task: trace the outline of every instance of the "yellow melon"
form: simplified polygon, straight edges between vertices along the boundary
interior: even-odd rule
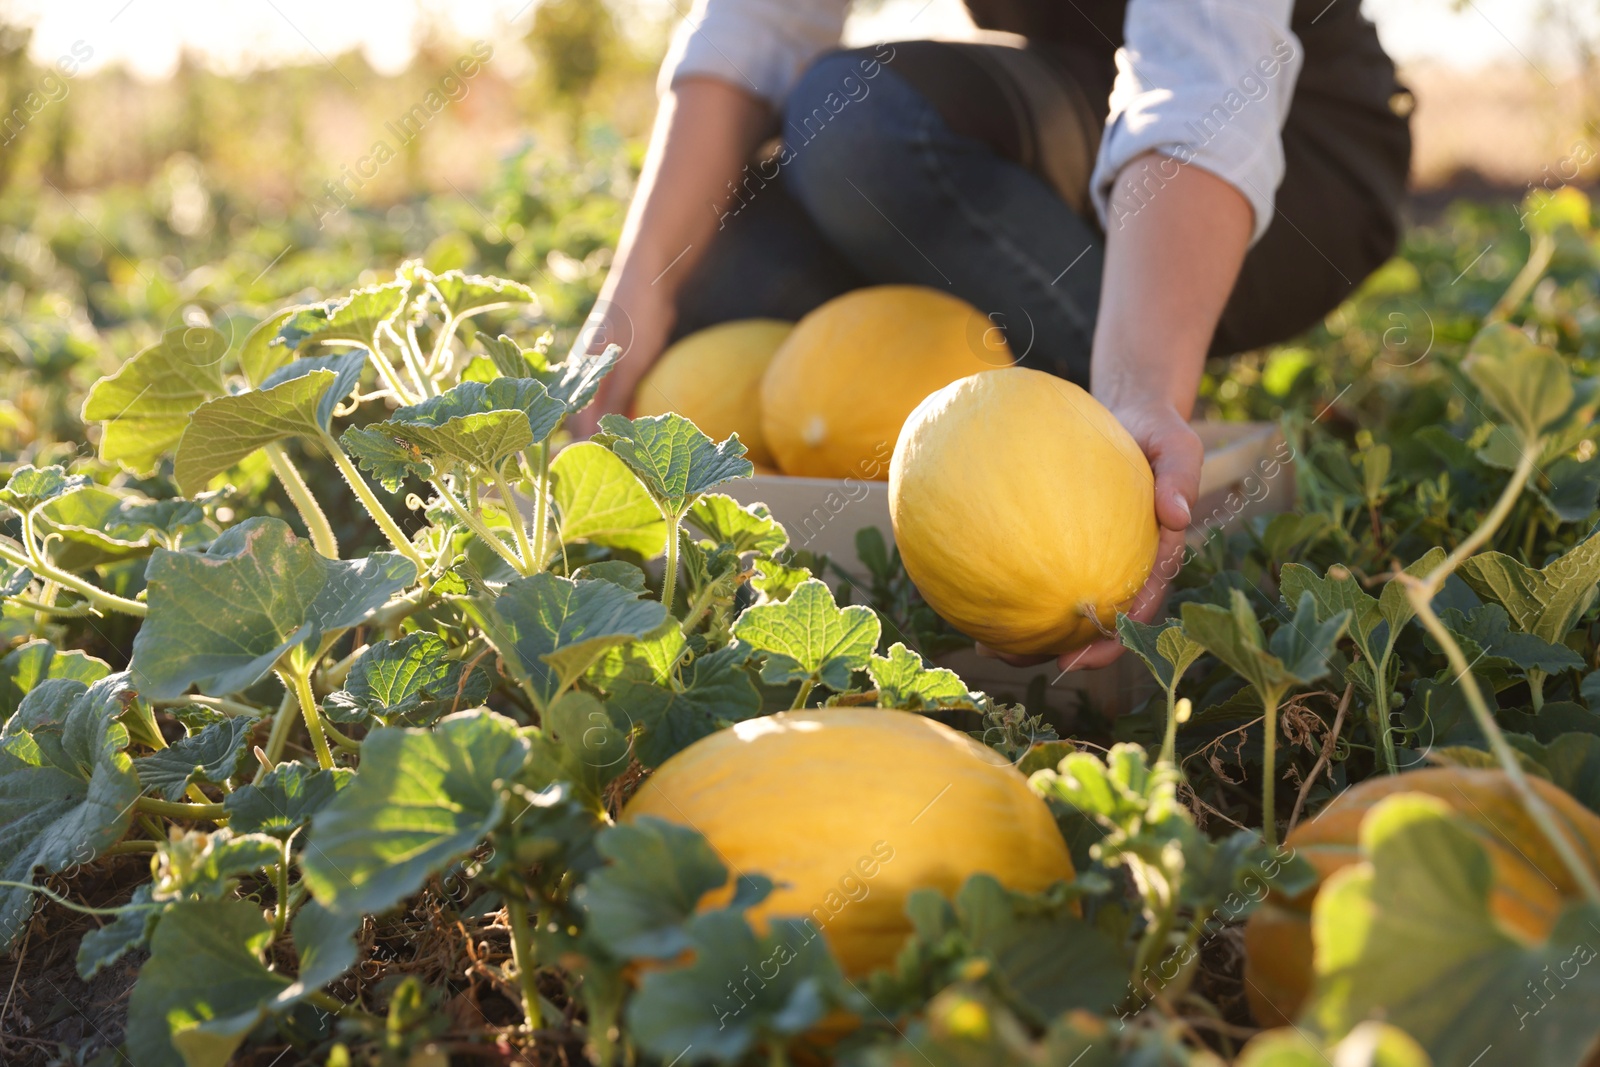
[[[1314,818],[1295,827],[1284,846],[1309,862],[1318,874],[1318,885],[1292,899],[1270,893],[1244,928],[1246,994],[1257,1023],[1268,1026],[1285,1026],[1298,1015],[1314,984],[1311,911],[1318,888],[1336,872],[1362,860],[1358,839],[1363,820],[1382,800],[1400,793],[1423,793],[1437,798],[1474,825],[1490,858],[1494,881],[1489,905],[1498,923],[1523,941],[1545,940],[1565,906],[1581,898],[1581,890],[1530,816],[1503,770],[1441,767],[1370,779],[1340,794]],[[1557,821],[1591,869],[1600,875],[1600,818],[1551,782],[1532,777],[1531,785],[1554,811]]]
[[[684,337],[667,349],[638,384],[633,401],[633,415],[644,416],[675,412],[687,418],[714,440],[720,441],[737,432],[753,464],[769,467],[774,463],[765,441],[760,414],[760,382],[774,354],[794,327],[791,323],[769,319],[746,319],[719,324]]]
[[[895,539],[908,573],[927,602],[952,625],[997,651],[1016,654],[1060,654],[1112,632],[1117,612],[1126,608],[1151,573],[1159,538],[1150,465],[1132,438],[1109,411],[1076,385],[1035,369],[1007,368],[962,379],[929,396],[907,420],[890,464],[889,500]]]
[[[806,315],[780,347],[763,378],[761,412],[766,441],[780,469],[793,476],[882,480],[887,476],[887,463],[904,420],[925,396],[955,380],[1014,362],[1001,330],[972,305],[936,290],[910,286],[879,286],[855,290],[829,301]]]
[[[734,873],[760,872],[778,884],[771,896],[749,914],[759,923],[779,916],[807,920],[826,940],[847,974],[859,975],[889,964],[911,929],[903,907],[911,890],[928,887],[952,897],[969,875],[986,872],[1011,889],[1034,892],[1074,876],[1069,852],[1044,801],[1030,791],[1024,776],[991,749],[923,715],[871,708],[826,708],[754,718],[701,740],[663,763],[625,807],[623,822],[650,815],[691,827],[704,835]],[[709,896],[703,907],[726,902],[732,887]]]

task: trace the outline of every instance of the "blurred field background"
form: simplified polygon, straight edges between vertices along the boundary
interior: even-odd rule
[[[654,111],[656,70],[684,4],[677,0],[470,0],[466,2],[192,3],[187,0],[0,1],[0,453],[46,461],[54,450],[83,452],[76,409],[83,387],[169,327],[202,316],[243,329],[273,306],[378,280],[404,258],[422,255],[435,270],[458,266],[524,279],[539,288],[559,340],[580,321],[605,272]],[[1589,141],[1600,103],[1594,52],[1600,45],[1598,0],[1369,0],[1368,6],[1416,93],[1415,218],[1436,224],[1461,197],[1505,217],[1530,185],[1587,184],[1600,162]],[[966,18],[957,0],[867,0],[851,23],[852,40],[961,34]],[[1520,252],[1501,246],[1475,271],[1513,270]],[[1467,216],[1452,216],[1450,243],[1473,255]],[[1453,259],[1437,269],[1448,282]]]

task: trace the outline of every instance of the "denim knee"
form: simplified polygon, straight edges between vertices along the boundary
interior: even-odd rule
[[[899,184],[907,158],[907,142],[914,127],[918,95],[886,68],[872,48],[831,52],[817,59],[799,78],[785,105],[784,141],[789,157],[784,168],[792,193],[809,208],[859,193],[876,200],[876,187]]]

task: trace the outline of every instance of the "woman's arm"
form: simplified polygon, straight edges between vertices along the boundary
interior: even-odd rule
[[[1118,215],[1108,229],[1103,288],[1091,362],[1091,392],[1117,416],[1149,457],[1155,477],[1156,516],[1163,530],[1155,571],[1129,614],[1146,622],[1162,607],[1167,585],[1176,575],[1193,506],[1197,500],[1203,447],[1189,423],[1214,331],[1239,274],[1254,228],[1254,208],[1234,185],[1199,167],[1181,165],[1170,157],[1150,152],[1131,161],[1119,174],[1115,188],[1141,190],[1138,206]],[[1086,669],[1107,665],[1124,651],[1114,637],[1061,657],[1062,669]]]
[[[637,384],[664,347],[672,329],[677,291],[712,238],[732,194],[730,187],[754,151],[771,115],[770,106],[762,99],[719,78],[693,75],[679,78],[662,98],[640,180],[626,219],[616,257],[575,351],[598,352],[611,342],[623,346],[623,360],[603,382],[595,402],[568,423],[574,433],[584,437],[595,430],[601,414],[625,411]]]

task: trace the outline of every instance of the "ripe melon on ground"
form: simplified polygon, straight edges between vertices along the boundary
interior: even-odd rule
[[[716,442],[736,432],[747,450],[747,457],[758,466],[771,467],[774,462],[765,442],[760,414],[760,383],[772,357],[794,326],[790,323],[771,319],[747,319],[718,324],[680,339],[663,353],[637,386],[633,402],[633,415],[644,416],[675,412],[687,418]]]
[[[889,501],[895,540],[907,571],[924,599],[951,624],[996,651],[1015,654],[1061,654],[1114,631],[1117,612],[1127,608],[1151,573],[1159,538],[1151,468],[1134,440],[1107,409],[1078,386],[1042,371],[1013,367],[965,378],[929,395],[907,419],[890,464]]]
[[[1362,859],[1358,840],[1363,819],[1384,799],[1400,793],[1423,793],[1437,798],[1475,826],[1494,872],[1490,906],[1497,923],[1523,941],[1545,940],[1565,906],[1581,898],[1581,891],[1549,842],[1534,823],[1507,776],[1502,770],[1439,767],[1370,779],[1341,794],[1311,820],[1298,825],[1283,846],[1309,861],[1318,874],[1318,885],[1291,900],[1270,892],[1244,928],[1246,995],[1258,1024],[1283,1027],[1296,1017],[1314,987],[1312,909],[1317,892],[1332,874]],[[1553,810],[1557,823],[1592,870],[1600,877],[1600,818],[1564,791],[1544,779],[1529,778],[1531,785]]]
[[[756,921],[784,917],[806,919],[825,938],[847,976],[889,965],[912,928],[903,908],[911,890],[928,887],[952,897],[971,874],[988,873],[1010,889],[1035,892],[1074,876],[1070,855],[1045,802],[1031,791],[1024,776],[991,749],[925,715],[871,708],[826,708],[773,715],[745,721],[699,741],[662,764],[625,807],[623,821],[652,816],[691,827],[703,834],[734,873],[760,872],[778,884],[769,898],[748,913]]]
[[[1014,363],[1002,331],[979,310],[957,298],[933,289],[911,286],[875,286],[852,291],[823,304],[802,318],[774,356],[762,382],[761,414],[767,443],[782,472],[795,476],[884,480],[888,462],[903,421],[925,396],[957,379]]]

